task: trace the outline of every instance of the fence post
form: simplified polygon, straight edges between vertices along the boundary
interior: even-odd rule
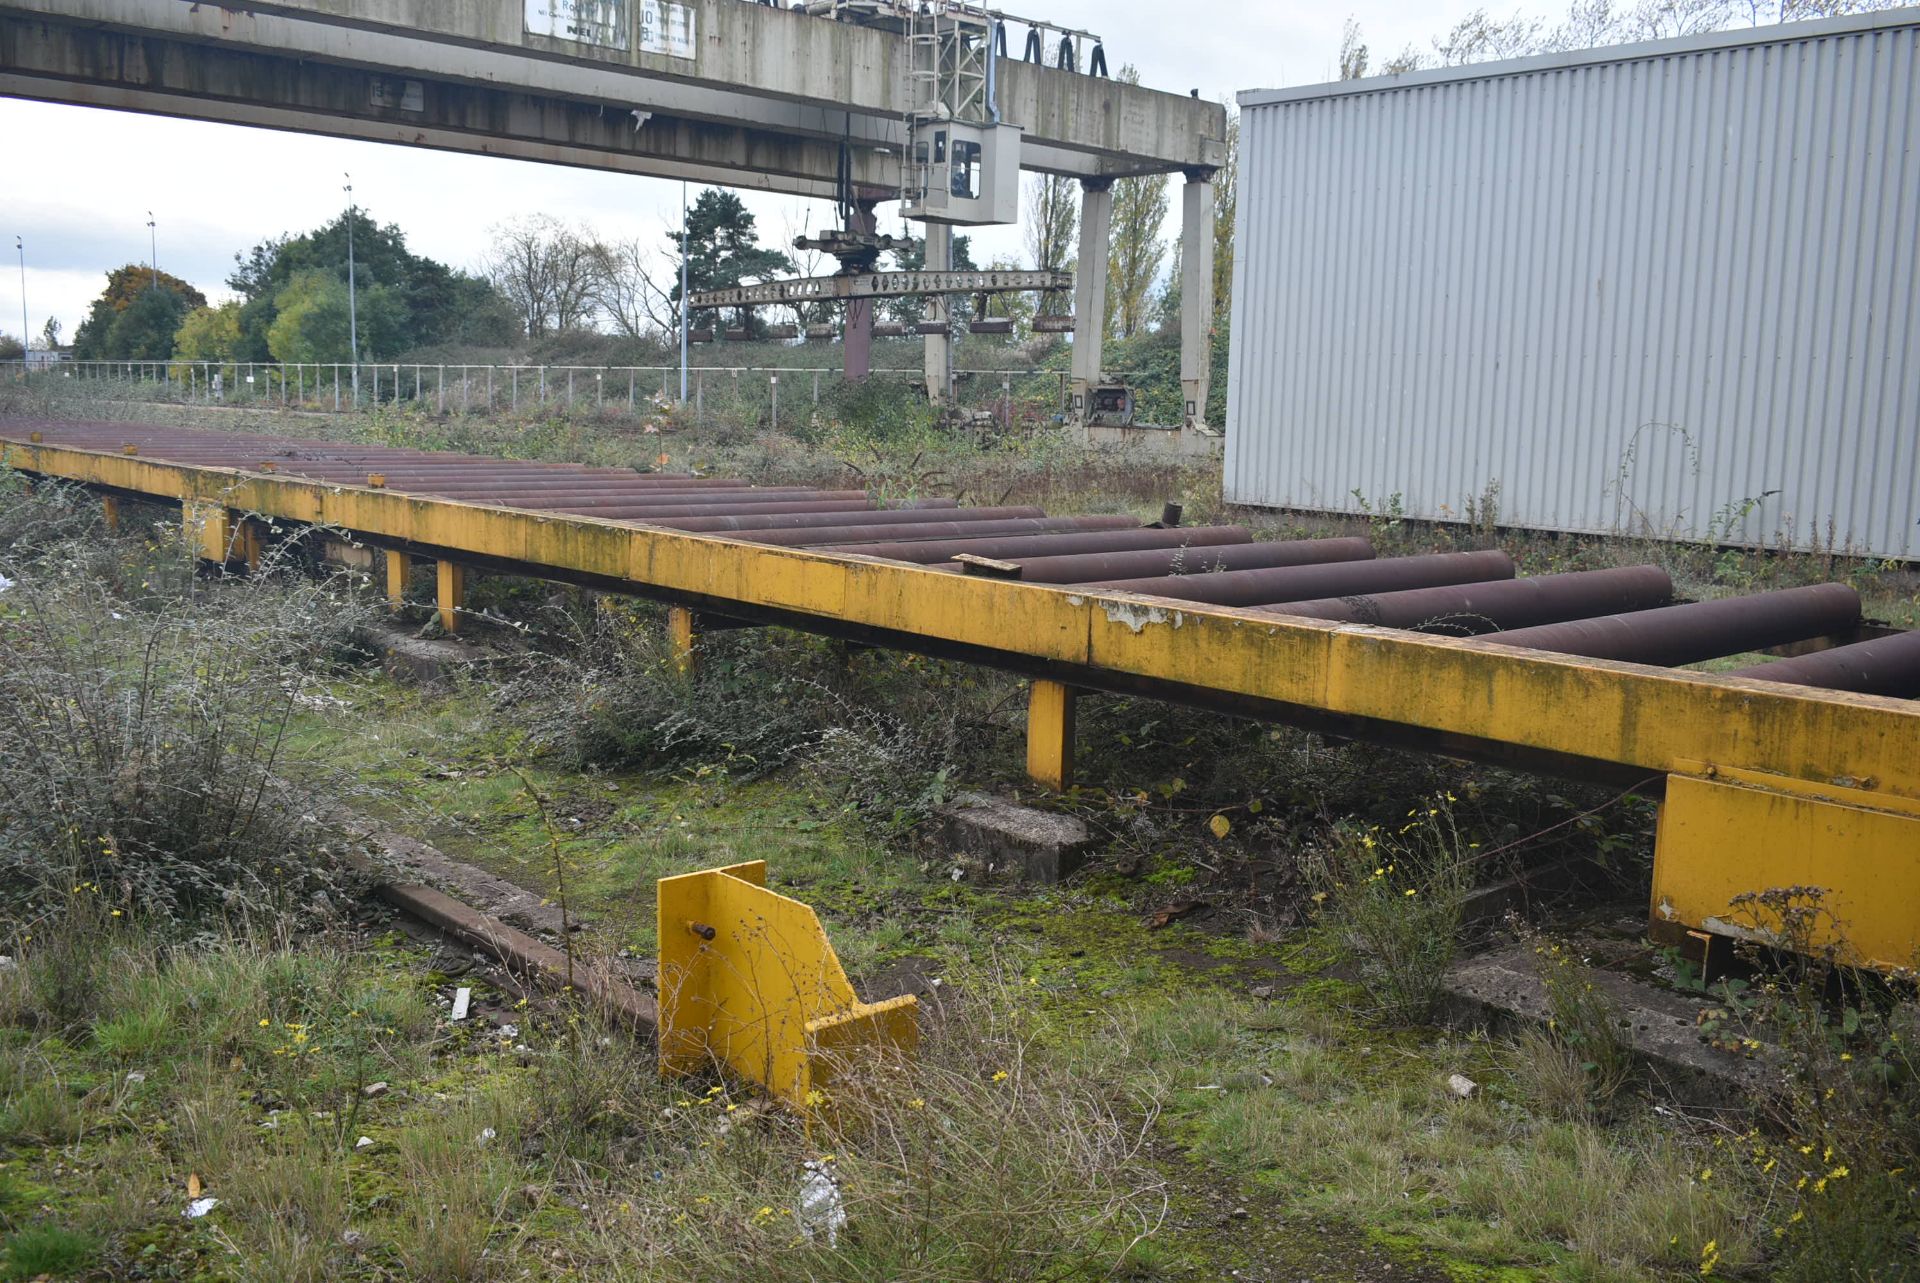
[[[779,379],[777,374],[771,374],[769,378],[771,409],[771,429],[777,433],[778,427],[778,393]]]
[[[334,407],[337,414],[341,410],[340,395],[340,375],[339,366],[336,362],[333,367],[334,379]]]
[[[635,409],[635,386],[636,372],[630,368],[629,375],[628,409],[631,416]]]
[[[812,383],[812,401],[815,406],[819,405],[820,383],[820,372],[816,370],[813,374]]]
[[[704,424],[704,373],[696,376],[696,424]]]
[[[513,365],[510,369],[511,386],[510,395],[510,410],[517,412],[517,377],[518,367]]]

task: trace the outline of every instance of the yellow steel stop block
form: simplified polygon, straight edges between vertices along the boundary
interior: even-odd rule
[[[811,907],[766,889],[764,860],[661,879],[657,885],[659,1060],[662,1073],[686,1073],[719,1066],[764,1087],[771,1095],[801,1109],[818,1101],[836,1064],[853,1060],[864,1046],[912,1049],[917,1043],[917,1000],[910,994],[871,1004],[859,1001]]]

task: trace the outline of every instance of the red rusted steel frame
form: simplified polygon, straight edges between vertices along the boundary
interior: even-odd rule
[[[1126,579],[1083,585],[1104,592],[1127,592],[1229,606],[1258,606],[1275,602],[1314,599],[1330,596],[1512,578],[1515,570],[1511,559],[1503,552],[1485,551],[1314,565],[1229,571],[1202,574]]]
[[[1502,632],[1486,637],[1489,642],[1583,656],[1667,666],[1677,666],[1787,643],[1848,632],[1859,624],[1861,611],[1858,593],[1846,584],[1820,585],[1667,607]]]
[[[1628,567],[1275,604],[1260,608],[1271,613],[1459,635],[1472,635],[1657,607],[1671,601],[1672,585],[1666,573],[1654,565]]]
[[[1187,575],[1225,571],[1368,560],[1374,558],[1374,547],[1364,538],[1331,538],[1325,539],[1250,543],[1213,547],[1096,552],[1029,558],[1002,558],[1020,565],[1018,579],[1037,583],[1082,584],[1146,575]]]

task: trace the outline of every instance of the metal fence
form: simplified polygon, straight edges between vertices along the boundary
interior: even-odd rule
[[[110,384],[139,399],[339,412],[397,403],[444,415],[552,410],[638,415],[657,413],[678,401],[680,371],[677,366],[496,365],[404,363],[228,363],[195,361],[64,361],[27,370],[19,360],[0,363],[7,379]],[[696,422],[713,415],[779,424],[782,416],[805,416],[847,386],[839,369],[825,367],[708,366],[688,369],[687,400]],[[988,414],[1008,425],[1051,417],[1065,401],[1065,374],[1058,370],[956,370],[953,400],[963,408]],[[914,387],[925,377],[919,368],[874,369],[873,378]]]

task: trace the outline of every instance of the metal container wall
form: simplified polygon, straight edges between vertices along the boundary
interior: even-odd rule
[[[1501,524],[1920,556],[1920,10],[1905,10],[1289,90],[1244,92],[1224,496],[1251,505],[1345,512],[1401,505],[1410,517],[1459,520],[1495,484]]]

